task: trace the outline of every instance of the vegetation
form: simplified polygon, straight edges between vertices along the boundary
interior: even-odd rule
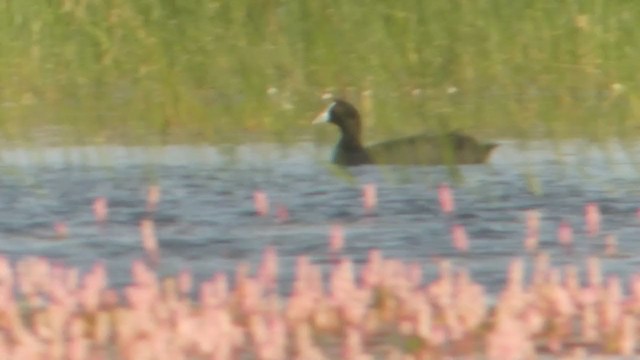
[[[369,140],[420,131],[459,128],[484,136],[521,138],[578,136],[593,139],[634,135],[640,127],[637,66],[640,59],[640,2],[617,0],[542,2],[499,0],[441,0],[429,1],[243,0],[225,1],[203,0],[180,1],[174,0],[69,0],[23,1],[0,0],[0,136],[14,142],[49,140],[54,133],[66,143],[118,142],[128,144],[179,142],[233,142],[259,138],[270,141],[288,142],[317,133],[333,137],[336,133],[308,128],[309,120],[323,105],[322,94],[342,95],[359,104],[368,119]]]

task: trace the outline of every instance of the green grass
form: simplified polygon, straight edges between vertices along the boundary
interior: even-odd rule
[[[566,1],[482,0],[400,0],[392,2],[365,0],[303,0],[299,1],[255,0],[214,1],[142,0],[80,0],[26,1],[0,0],[0,137],[20,143],[41,141],[43,128],[56,128],[62,142],[75,144],[113,142],[129,144],[233,142],[257,139],[286,142],[316,135],[333,138],[334,131],[311,129],[307,123],[323,105],[320,96],[328,91],[358,103],[368,120],[367,133],[370,140],[421,131],[459,128],[484,137],[548,138],[569,137],[605,138],[634,136],[640,132],[640,99],[638,89],[640,54],[640,2],[619,0]]]

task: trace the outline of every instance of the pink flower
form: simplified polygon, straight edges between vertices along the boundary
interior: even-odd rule
[[[362,190],[362,195],[363,207],[366,213],[370,213],[374,211],[377,205],[377,189],[375,184],[372,183],[363,185]]]
[[[331,252],[338,252],[342,250],[344,246],[345,241],[344,240],[344,232],[342,226],[338,224],[335,224],[331,226],[329,234],[329,248]]]
[[[255,211],[258,216],[265,216],[268,214],[269,210],[269,202],[267,194],[264,191],[260,190],[256,190],[253,195]]]
[[[459,224],[454,224],[451,228],[451,234],[453,246],[457,251],[465,252],[469,250],[469,243],[467,234],[465,229],[463,225]]]
[[[444,214],[448,214],[452,213],[455,209],[455,204],[453,196],[453,192],[447,183],[442,183],[438,188],[438,197],[441,209]]]
[[[108,215],[108,201],[106,197],[100,196],[95,199],[93,203],[93,210],[95,219],[99,223],[105,223],[107,219]]]
[[[584,211],[585,221],[585,229],[588,235],[592,237],[597,235],[600,231],[601,215],[600,210],[597,203],[592,202],[585,205]]]

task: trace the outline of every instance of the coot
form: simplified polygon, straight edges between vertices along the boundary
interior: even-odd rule
[[[420,134],[383,142],[364,147],[361,141],[361,119],[358,110],[349,102],[336,98],[312,123],[331,123],[337,125],[341,132],[341,136],[335,148],[333,156],[333,163],[344,166],[352,166],[368,164],[425,165],[452,164],[475,164],[485,162],[497,144],[491,143],[481,143],[472,137],[456,131],[441,135]]]

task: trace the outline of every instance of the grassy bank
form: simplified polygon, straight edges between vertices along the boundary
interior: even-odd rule
[[[477,134],[496,137],[623,136],[636,134],[640,125],[637,65],[640,58],[640,3],[630,1],[542,2],[496,0],[378,1],[271,1],[69,0],[39,2],[0,0],[0,130],[2,137],[18,141],[31,140],[35,129],[60,125],[63,141],[74,143],[113,141],[129,143],[236,141],[256,137],[285,142],[316,133],[308,127],[309,118],[323,105],[320,98],[323,93],[341,94],[360,104],[369,119],[370,140],[427,129],[461,128]]]

